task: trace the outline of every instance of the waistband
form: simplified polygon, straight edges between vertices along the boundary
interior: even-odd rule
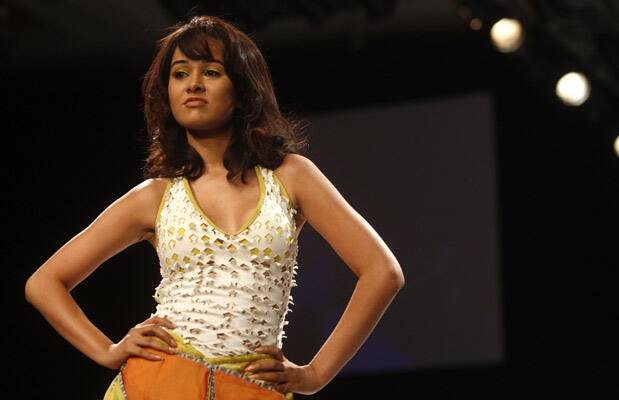
[[[257,360],[275,358],[270,354],[253,353],[249,354],[232,356],[210,357],[206,357],[202,352],[192,345],[184,342],[184,338],[180,335],[171,331],[167,331],[174,339],[178,346],[174,348],[178,356],[179,355],[215,369],[222,369],[229,373],[250,381],[262,387],[272,389],[273,382],[253,378],[245,373],[245,368],[251,363]],[[284,396],[290,400],[294,400],[293,392],[289,392]],[[169,344],[158,337],[154,337],[165,345]]]

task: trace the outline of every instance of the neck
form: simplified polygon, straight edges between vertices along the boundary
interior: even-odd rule
[[[186,130],[187,140],[190,145],[200,154],[205,166],[205,174],[211,174],[228,173],[223,163],[223,156],[231,140],[234,126],[230,125],[221,129],[213,131],[203,131],[188,129]]]

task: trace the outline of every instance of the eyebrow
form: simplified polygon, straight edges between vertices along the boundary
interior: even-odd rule
[[[171,67],[172,67],[176,64],[188,64],[188,61],[184,59],[180,59],[173,62],[172,61]],[[218,63],[224,66],[224,65],[221,61],[214,59],[212,59],[207,61],[203,61],[201,62],[208,63]]]

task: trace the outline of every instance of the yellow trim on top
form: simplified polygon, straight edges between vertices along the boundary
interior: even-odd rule
[[[166,196],[170,189],[172,181],[168,177],[168,181],[166,184],[162,198],[161,198],[156,217],[154,229],[154,234],[151,240],[151,243],[156,249],[157,245],[157,239],[158,241],[157,232],[157,226],[160,220],[160,215],[164,205]]]
[[[287,200],[291,208],[299,212],[298,208],[294,205],[285,187],[281,181],[273,171],[272,175],[274,179],[279,186],[284,196]]]
[[[276,182],[280,187],[285,197],[290,201],[291,201],[290,197],[288,194],[288,193],[283,184],[274,172],[272,174]]]
[[[258,165],[253,167],[259,182],[260,195],[258,203],[248,220],[243,226],[234,233],[227,232],[212,221],[206,214],[199,205],[191,187],[186,177],[182,178],[184,186],[189,197],[194,206],[197,210],[212,227],[224,234],[231,236],[235,236],[239,234],[252,224],[257,217],[263,205],[266,194],[265,186],[261,172]]]

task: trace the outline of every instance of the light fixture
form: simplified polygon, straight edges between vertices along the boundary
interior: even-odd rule
[[[501,52],[507,53],[516,51],[519,48],[523,41],[524,36],[521,23],[517,19],[502,18],[493,25],[490,31],[491,40],[496,48]]]
[[[582,73],[576,72],[569,72],[561,77],[557,82],[555,90],[556,94],[561,100],[565,104],[569,106],[579,106],[585,102],[588,98],[590,93],[590,85],[586,77]]]

